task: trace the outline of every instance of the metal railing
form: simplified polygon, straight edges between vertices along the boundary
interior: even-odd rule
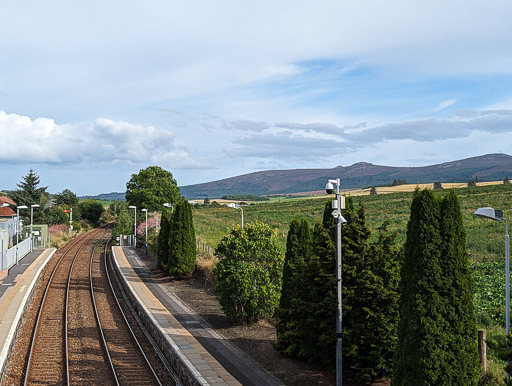
[[[11,268],[12,266],[16,264],[16,249],[18,254],[18,262],[30,252],[31,240],[29,238],[20,242],[16,245],[6,250],[2,247],[0,251],[1,256],[0,261],[0,271],[2,270]]]

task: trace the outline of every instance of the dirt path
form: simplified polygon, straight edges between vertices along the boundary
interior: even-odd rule
[[[273,348],[272,343],[276,341],[275,325],[273,319],[264,320],[249,326],[243,326],[237,325],[224,315],[214,293],[212,284],[206,281],[199,275],[194,275],[191,280],[173,281],[163,272],[157,269],[151,259],[139,254],[139,256],[151,270],[154,276],[162,283],[168,285],[177,296],[203,318],[213,329],[250,356],[267,370],[287,385],[303,386],[320,385],[332,385],[336,384],[335,375],[304,362],[280,354]],[[390,385],[388,381],[373,383],[372,386],[383,386]],[[356,385],[344,381],[344,386]]]

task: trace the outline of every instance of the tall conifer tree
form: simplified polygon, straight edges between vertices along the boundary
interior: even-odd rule
[[[170,225],[170,221],[171,215],[170,211],[165,207],[162,213],[161,226],[157,241],[157,263],[159,268],[168,269],[169,251]]]
[[[475,385],[478,374],[476,343],[476,323],[472,301],[473,295],[473,286],[467,260],[467,254],[465,248],[465,235],[458,200],[453,191],[441,201],[436,199],[430,190],[421,191],[417,190],[411,206],[411,215],[408,226],[404,260],[401,272],[400,295],[400,318],[398,334],[399,340],[395,354],[392,385]]]
[[[297,327],[304,315],[302,313],[298,303],[302,300],[296,296],[300,288],[300,280],[305,264],[309,263],[312,251],[312,237],[310,227],[308,222],[305,218],[299,219],[292,219],[287,238],[287,249],[284,263],[281,294],[279,306],[276,316],[276,328],[277,338],[276,349],[291,356],[297,356],[299,348]]]
[[[195,269],[196,251],[196,242],[191,207],[187,200],[183,199],[177,203],[173,216],[171,218],[169,244],[169,258],[167,267],[170,274],[179,277],[189,277]]]
[[[446,361],[442,363],[443,381],[444,385],[471,385],[476,383],[479,373],[476,318],[473,301],[474,287],[473,280],[469,266],[466,245],[466,238],[459,201],[453,189],[444,198],[441,205],[441,217],[442,257],[440,261],[443,273],[443,288],[441,293],[446,303],[445,309],[449,330],[449,340],[445,342]]]
[[[392,381],[394,385],[427,385],[442,384],[440,370],[440,363],[445,360],[441,347],[446,337],[445,332],[447,328],[442,309],[444,305],[439,292],[442,280],[442,274],[439,262],[441,244],[439,203],[429,189],[421,191],[417,189],[412,202],[410,219],[408,225],[404,259],[401,271],[400,294],[400,318],[398,330],[399,339],[395,355]]]

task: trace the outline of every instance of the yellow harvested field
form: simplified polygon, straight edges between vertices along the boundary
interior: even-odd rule
[[[433,183],[429,183],[427,184],[409,184],[394,186],[376,187],[377,194],[382,194],[404,192],[412,192],[418,187],[422,189],[428,188],[433,189]],[[342,193],[349,196],[358,196],[369,195],[371,188],[367,188],[365,189],[343,190],[342,189]],[[464,188],[468,186],[467,182],[463,183],[441,183],[444,189],[459,188]],[[503,184],[503,180],[497,181],[479,182],[475,185],[480,186],[498,185]],[[319,195],[315,196],[308,197],[306,198],[311,198],[332,197],[332,195]]]

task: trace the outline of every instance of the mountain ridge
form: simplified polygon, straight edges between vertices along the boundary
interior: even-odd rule
[[[371,186],[390,185],[395,180],[405,180],[409,183],[450,182],[465,182],[476,178],[480,181],[500,180],[512,175],[512,156],[501,153],[494,153],[426,166],[416,167],[402,167],[378,165],[365,162],[359,162],[349,166],[339,166],[329,169],[296,169],[259,171],[210,182],[190,185],[180,187],[181,194],[187,198],[218,198],[228,194],[254,194],[258,195],[288,193],[322,190],[327,180],[331,178],[341,178],[342,188],[362,188]]]

